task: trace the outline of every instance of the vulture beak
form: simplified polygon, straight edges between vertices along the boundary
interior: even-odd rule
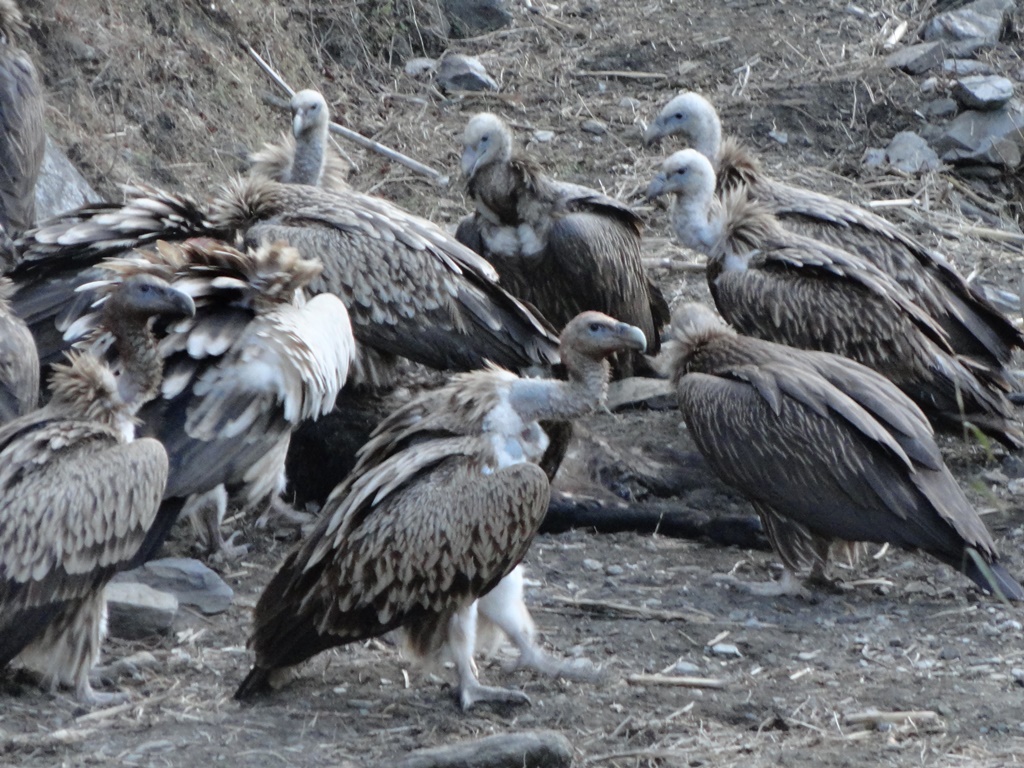
[[[663,136],[659,122],[655,120],[645,130],[643,138],[645,146],[649,147],[659,142]]]
[[[645,199],[650,202],[665,193],[666,181],[666,177],[664,173],[660,172],[653,178],[648,187],[645,194]]]
[[[616,333],[622,340],[626,348],[630,349],[634,349],[641,352],[645,352],[647,348],[647,341],[645,335],[642,330],[634,326],[624,323],[618,323],[615,328]]]
[[[472,177],[476,169],[477,163],[479,159],[478,155],[479,151],[477,147],[473,146],[467,146],[464,150],[461,157],[461,167],[464,177],[468,179]]]
[[[170,288],[167,293],[169,309],[165,312],[169,316],[178,316],[188,318],[194,317],[196,309],[193,299],[187,294],[176,289]]]
[[[297,137],[301,134],[304,127],[304,111],[300,108],[295,111],[293,115],[293,136]]]

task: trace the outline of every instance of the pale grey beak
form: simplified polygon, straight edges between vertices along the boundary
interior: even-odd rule
[[[661,172],[654,177],[647,188],[645,195],[646,200],[650,201],[655,199],[665,193],[666,179],[665,173]]]
[[[643,138],[645,146],[650,146],[658,142],[664,135],[658,120],[654,120],[645,130]]]
[[[477,162],[479,158],[479,150],[473,146],[467,146],[464,150],[461,157],[461,167],[463,175],[467,178],[471,178],[475,171]]]
[[[647,347],[647,341],[645,335],[642,330],[634,326],[624,323],[619,323],[616,327],[616,332],[623,340],[627,347],[642,352],[646,351]]]

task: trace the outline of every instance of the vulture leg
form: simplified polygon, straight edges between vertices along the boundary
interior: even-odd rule
[[[53,620],[41,636],[23,650],[15,660],[15,664],[41,675],[43,682],[54,690],[61,686],[73,688],[77,700],[86,705],[93,706],[111,705],[124,702],[129,698],[127,693],[104,693],[93,690],[90,680],[90,671],[99,659],[101,643],[106,633],[106,599],[102,589],[83,599],[68,602],[57,618]]]
[[[743,582],[736,580],[731,582],[753,595],[766,597],[793,596],[811,600],[812,594],[801,582],[798,576],[788,567],[784,567],[780,578],[776,581],[758,582]]]
[[[223,483],[207,492],[190,496],[183,510],[183,514],[188,516],[201,541],[208,549],[208,553],[233,562],[248,553],[248,545],[238,545],[233,542],[239,531],[235,531],[225,540],[222,529],[222,524],[228,507],[228,495]]]
[[[473,659],[473,652],[475,645],[477,614],[477,607],[475,602],[467,607],[461,609],[449,619],[447,638],[448,651],[455,665],[459,680],[459,700],[463,710],[468,710],[479,702],[531,703],[529,697],[521,691],[483,685],[478,681],[476,664]]]
[[[500,640],[498,630],[509,638],[519,651],[519,657],[514,665],[514,669],[531,669],[546,676],[591,682],[600,677],[600,672],[589,661],[582,659],[567,661],[557,659],[544,652],[535,639],[535,625],[523,599],[523,570],[520,564],[490,592],[477,601],[478,618],[476,648],[493,651],[496,641],[489,644],[485,640]]]
[[[306,529],[314,523],[316,519],[313,515],[297,510],[291,505],[279,496],[274,496],[270,501],[266,509],[257,521],[256,525],[260,528],[269,528],[275,532],[285,529],[292,531],[296,529],[301,529],[302,535],[306,535]]]

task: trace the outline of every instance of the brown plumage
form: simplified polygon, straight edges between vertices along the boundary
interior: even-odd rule
[[[194,318],[160,327],[161,340],[154,353],[165,369],[160,395],[140,411],[141,433],[161,439],[170,457],[170,474],[161,511],[136,559],[141,563],[153,556],[183,509],[202,514],[211,548],[233,557],[245,551],[224,541],[219,528],[228,502],[225,490],[237,496],[243,509],[259,508],[284,490],[284,461],[292,431],[303,421],[329,413],[347,377],[355,346],[347,313],[338,298],[327,293],[307,300],[303,291],[322,271],[318,262],[301,259],[295,249],[279,244],[244,253],[214,240],[190,240],[180,245],[159,243],[156,248],[103,263],[112,279],[91,285],[97,293],[122,291],[121,286],[138,280],[161,279],[195,300]],[[101,323],[106,304],[97,313],[83,316],[68,332],[69,339],[91,334],[90,349],[101,349],[107,346],[109,323]],[[108,351],[112,364],[120,364],[123,354],[115,347]],[[100,321],[102,334],[93,332]]]
[[[652,184],[648,194],[674,193],[673,224],[682,243],[708,253],[707,277],[716,305],[723,316],[743,333],[807,349],[817,349],[847,356],[888,376],[932,417],[948,425],[970,424],[1014,447],[1023,443],[1024,435],[1006,395],[1011,385],[1001,370],[954,353],[943,330],[892,277],[856,254],[782,229],[770,213],[748,197],[744,186],[728,194],[721,205],[714,195],[715,175],[708,160],[691,148],[671,155]]]
[[[284,135],[278,144],[266,144],[262,149],[251,156],[250,176],[284,183],[301,184],[320,187],[333,191],[344,191],[350,189],[347,181],[351,168],[337,153],[328,150],[330,117],[329,109],[325,99],[319,92],[312,90],[303,90],[295,93],[290,102],[292,117],[292,130]]]
[[[0,427],[0,666],[12,661],[41,673],[47,684],[72,686],[80,699],[95,704],[112,698],[92,691],[87,673],[97,660],[105,624],[103,588],[116,571],[131,563],[154,522],[167,479],[168,461],[163,445],[151,439],[134,440],[137,412],[159,389],[161,366],[146,327],[151,316],[179,317],[195,310],[189,298],[169,288],[165,282],[145,276],[128,280],[109,294],[96,324],[112,336],[112,345],[122,350],[115,370],[90,354],[73,353],[69,365],[55,365],[49,405]]]
[[[532,161],[514,150],[512,133],[502,119],[488,112],[475,115],[465,127],[461,164],[476,211],[461,220],[456,237],[490,261],[498,271],[504,288],[537,307],[558,329],[583,310],[597,310],[641,328],[650,342],[652,354],[658,352],[660,327],[668,322],[668,307],[660,291],[646,273],[641,261],[641,220],[628,206],[595,190],[554,180],[543,173]],[[627,376],[636,368],[648,370],[642,356],[635,354],[616,361],[616,373]]]
[[[864,366],[836,355],[799,350],[738,334],[703,305],[683,305],[673,314],[673,341],[667,345],[666,364],[676,384],[680,408],[694,441],[719,475],[753,502],[784,561],[794,568],[790,543],[780,538],[794,531],[829,540],[889,542],[906,549],[921,549],[968,576],[982,588],[1014,600],[1024,600],[1024,590],[999,563],[991,535],[944,464],[927,420],[918,408],[889,381]]]
[[[548,506],[549,480],[539,465],[549,441],[538,422],[545,419],[569,419],[595,409],[606,393],[609,367],[605,357],[626,349],[643,349],[646,343],[640,330],[594,312],[582,314],[564,328],[560,349],[569,381],[523,379],[497,366],[455,377],[447,386],[424,394],[387,417],[361,451],[357,466],[329,497],[315,531],[289,555],[258,601],[250,644],[257,654],[254,668],[235,694],[240,699],[265,690],[287,669],[325,649],[404,628],[412,651],[431,656],[447,645],[458,670],[460,701],[465,708],[483,699],[522,701],[523,694],[480,686],[472,662],[475,601],[496,587],[523,558]]]
[[[39,362],[34,340],[24,321],[12,312],[9,300],[14,288],[9,279],[0,277],[0,424],[5,423],[36,408],[39,397]]]
[[[954,353],[970,357],[987,368],[1002,369],[1016,348],[1024,348],[1024,335],[982,294],[973,290],[949,262],[891,222],[854,203],[769,179],[751,153],[736,140],[722,137],[721,123],[712,104],[696,93],[687,92],[671,100],[648,129],[645,137],[649,144],[675,133],[686,137],[690,146],[709,159],[717,171],[717,191],[721,195],[742,185],[785,228],[855,253],[895,279],[913,300],[945,330]]]
[[[43,119],[44,104],[40,80],[31,59],[21,47],[28,31],[14,0],[0,0],[0,227],[18,235],[35,223],[35,188],[43,157],[46,137]]]
[[[250,179],[234,181],[208,211],[188,200],[154,190],[143,190],[123,206],[104,205],[87,207],[39,229],[23,239],[26,260],[11,276],[19,287],[13,303],[32,328],[44,361],[53,345],[41,341],[54,325],[65,324],[76,307],[70,305],[70,288],[96,276],[83,277],[103,256],[158,239],[177,240],[203,235],[231,242],[242,236],[248,248],[284,240],[298,249],[302,257],[320,262],[324,270],[310,285],[311,293],[334,292],[347,307],[357,341],[384,354],[403,356],[437,369],[469,370],[491,361],[514,369],[557,361],[557,339],[545,321],[497,284],[497,274],[485,260],[430,223],[384,200],[352,191],[339,195],[309,186]]]

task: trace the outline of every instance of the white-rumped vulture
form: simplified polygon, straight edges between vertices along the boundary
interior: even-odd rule
[[[590,311],[571,321],[563,331],[560,350],[569,380],[527,379],[495,366],[455,376],[448,385],[423,394],[385,419],[362,449],[357,467],[332,493],[312,534],[289,554],[257,603],[250,645],[256,653],[255,666],[237,690],[235,698],[246,698],[282,681],[290,668],[326,649],[402,628],[413,653],[430,657],[446,648],[458,672],[460,702],[465,709],[482,700],[524,701],[523,693],[480,685],[472,661],[478,599],[497,587],[523,559],[546,511],[549,497],[549,477],[539,465],[549,441],[539,421],[570,419],[596,409],[605,395],[610,369],[605,357],[626,350],[643,350],[646,340],[639,329]],[[507,621],[516,613],[491,610],[487,614],[496,621]],[[504,632],[524,637],[514,619]]]
[[[916,303],[896,280],[857,254],[781,228],[767,209],[750,198],[744,185],[728,193],[722,202],[715,197],[715,174],[708,159],[693,148],[673,153],[650,186],[649,195],[676,194],[672,215],[675,232],[683,244],[708,254],[707,279],[719,313],[742,333],[797,347],[841,354],[877,370],[892,380],[930,416],[946,426],[970,425],[1015,447],[1024,444],[1024,434],[1006,394],[1012,387],[1000,368],[991,368],[968,357],[955,354],[941,325]]]
[[[9,300],[13,292],[13,286],[10,280],[0,277],[0,425],[37,408],[39,398],[39,378],[40,372],[38,354],[31,333],[23,320],[12,312]]]
[[[284,491],[284,463],[291,433],[303,420],[315,419],[331,410],[346,378],[356,348],[344,304],[334,295],[322,294],[307,300],[304,288],[321,273],[321,264],[300,258],[296,249],[277,243],[244,253],[218,241],[195,239],[180,244],[158,243],[155,249],[104,262],[113,279],[87,287],[97,292],[117,291],[123,282],[156,275],[195,300],[195,317],[158,328],[161,339],[156,349],[165,372],[159,395],[140,410],[140,433],[160,439],[170,458],[170,473],[161,511],[137,557],[139,564],[152,557],[183,510],[202,515],[211,548],[232,557],[245,551],[223,540],[220,530],[229,492],[244,509],[260,508]],[[81,318],[68,331],[69,339],[89,334],[91,350],[105,346],[106,334],[90,333],[104,310]],[[114,364],[122,355],[113,347],[108,353]]]
[[[35,189],[45,149],[44,106],[41,84],[31,59],[20,46],[28,31],[15,0],[0,0],[0,228],[16,236],[35,224]]]
[[[315,186],[334,191],[349,190],[347,180],[350,169],[337,153],[328,150],[330,115],[327,103],[323,96],[315,90],[301,90],[294,94],[290,102],[292,117],[292,131],[284,135],[279,143],[266,145],[251,156],[250,175],[283,183],[300,184]]]
[[[642,329],[650,342],[650,354],[658,352],[660,328],[668,322],[668,307],[660,291],[646,273],[641,260],[641,220],[627,205],[596,190],[548,178],[530,159],[514,151],[512,132],[501,118],[488,112],[472,116],[464,130],[461,166],[476,211],[461,220],[455,237],[490,261],[500,274],[502,287],[535,306],[559,329],[583,310],[601,311]],[[648,368],[641,355],[636,353],[615,361],[616,374],[623,376]]]
[[[557,362],[557,338],[546,321],[498,285],[498,275],[487,261],[426,220],[408,213],[385,200],[353,191],[340,194],[309,186],[252,178],[233,181],[208,210],[182,197],[150,189],[135,190],[126,205],[89,205],[35,230],[22,240],[23,263],[11,275],[18,288],[12,304],[33,330],[43,361],[52,353],[50,344],[41,340],[57,325],[65,324],[76,308],[68,302],[74,286],[101,277],[92,271],[101,257],[158,240],[179,240],[200,236],[232,242],[241,237],[249,248],[283,240],[298,249],[303,258],[318,261],[324,270],[309,286],[311,293],[333,292],[345,303],[357,342],[386,355],[399,355],[436,369],[472,370],[489,361],[514,369]],[[374,371],[356,371],[356,380],[374,381]]]
[[[648,143],[679,133],[715,166],[719,196],[741,184],[788,230],[806,235],[858,254],[895,279],[909,295],[911,299],[940,324],[948,336],[952,350],[1004,375],[1003,366],[1008,363],[1015,348],[1024,348],[1024,336],[986,297],[972,289],[952,264],[893,223],[854,203],[768,178],[750,151],[732,138],[723,139],[720,121],[714,106],[700,95],[689,91],[672,99],[648,128],[645,137]]]
[[[799,350],[738,334],[704,305],[687,304],[673,314],[672,341],[666,345],[666,364],[676,385],[680,409],[697,446],[723,480],[752,500],[779,554],[791,569],[800,564],[788,536],[809,533],[820,540],[874,541],[924,551],[966,575],[981,588],[1011,600],[1024,600],[1024,590],[1000,564],[990,533],[946,467],[924,414],[890,381],[862,365],[837,355]]]
[[[122,348],[121,369],[112,369],[90,354],[71,352],[70,364],[54,366],[49,404],[0,427],[0,667],[12,662],[40,673],[45,684],[72,686],[78,698],[89,703],[105,703],[117,697],[92,691],[88,673],[98,658],[105,625],[104,585],[132,560],[154,522],[167,479],[168,457],[159,440],[135,438],[136,414],[145,401],[159,390],[161,366],[146,328],[151,316],[183,317],[195,310],[190,299],[160,280],[145,276],[127,281],[108,296],[97,325],[107,329]]]

